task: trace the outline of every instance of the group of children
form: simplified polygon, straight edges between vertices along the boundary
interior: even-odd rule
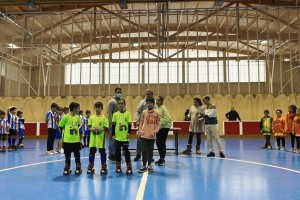
[[[278,109],[276,111],[276,116],[277,117],[273,118],[269,116],[269,110],[264,110],[264,117],[261,118],[260,127],[261,132],[265,138],[265,144],[262,149],[268,149],[268,150],[272,149],[271,140],[272,133],[276,139],[276,150],[280,150],[285,151],[286,143],[285,139],[286,135],[290,135],[291,139],[291,152],[296,153],[300,153],[300,108],[298,108],[294,105],[290,105],[288,108],[288,112],[285,118],[282,115],[282,110]],[[296,143],[296,149],[295,146],[295,141]]]
[[[69,105],[70,112],[61,118],[58,124],[58,129],[60,133],[62,133],[64,153],[65,155],[65,165],[63,174],[67,175],[71,174],[71,153],[73,152],[75,159],[76,167],[75,174],[81,174],[82,172],[80,159],[81,139],[80,130],[83,126],[87,126],[83,131],[87,130],[90,131],[89,138],[86,142],[90,148],[89,157],[89,163],[87,169],[87,174],[92,174],[95,172],[94,167],[95,155],[98,149],[100,154],[101,164],[101,174],[107,174],[107,157],[105,143],[105,136],[109,126],[109,122],[107,116],[102,114],[103,106],[102,102],[96,102],[94,105],[95,114],[90,116],[90,112],[86,112],[87,116],[82,122],[79,115],[80,109],[80,104],[73,102]],[[126,165],[126,174],[132,174],[131,156],[129,149],[129,134],[131,130],[131,115],[126,109],[126,103],[124,99],[119,99],[117,103],[119,110],[112,115],[112,133],[113,137],[116,142],[116,173],[122,173],[121,160],[121,153],[123,149]],[[143,157],[143,166],[138,172],[153,171],[151,163],[146,168],[146,164],[153,159],[153,147],[155,140],[155,136],[160,128],[160,123],[159,112],[154,109],[155,99],[152,97],[146,99],[148,109],[142,113],[138,134],[142,139]],[[51,111],[54,114],[53,119],[55,119],[55,108]],[[57,107],[54,103],[52,106]],[[50,117],[48,123],[49,125]]]
[[[25,124],[24,126],[25,121],[23,117],[23,112],[21,111],[17,111],[17,108],[14,106],[12,106],[8,108],[7,113],[7,118],[5,118],[6,113],[4,111],[0,110],[0,141],[2,141],[2,146],[0,146],[0,152],[4,152],[6,151],[6,147],[5,142],[7,138],[8,144],[7,150],[10,151],[24,148],[23,141],[23,140],[25,133]],[[18,135],[18,141],[17,145],[15,145],[17,137]]]

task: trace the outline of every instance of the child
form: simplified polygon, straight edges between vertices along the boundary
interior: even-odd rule
[[[5,112],[1,110],[0,111],[0,141],[2,141],[2,148],[0,145],[0,148],[1,152],[5,152],[6,150],[5,144],[6,136],[8,131],[8,127],[7,120],[5,118]]]
[[[91,113],[91,111],[90,110],[86,110],[86,117],[84,117],[83,123],[82,127],[83,127],[84,136],[83,137],[84,147],[88,147],[89,146],[90,134],[90,130],[88,128],[88,121],[90,117]]]
[[[132,168],[131,164],[130,151],[128,150],[129,144],[129,132],[130,134],[132,124],[131,123],[131,116],[129,112],[125,109],[126,104],[124,99],[119,99],[117,103],[118,104],[118,108],[119,110],[117,112],[113,113],[112,120],[112,135],[116,142],[116,173],[121,173],[121,148],[123,148],[123,152],[125,153],[125,159],[127,166],[126,174],[132,174]]]
[[[56,152],[59,153],[64,153],[64,151],[62,145],[62,135],[63,133],[58,129],[57,128],[55,139],[59,140],[57,142],[57,148]],[[60,122],[62,118],[65,114],[63,112],[63,108],[61,107],[60,106],[57,113],[58,115],[58,123]]]
[[[17,109],[16,107],[12,106],[13,107],[9,107],[8,112],[8,116],[7,120],[9,128],[8,141],[9,145],[8,147],[8,151],[17,150],[17,146],[15,144],[17,132],[18,132],[17,119],[16,113]]]
[[[300,153],[300,108],[297,108],[296,111],[296,115],[293,120],[292,129],[292,134],[295,135],[297,144],[297,151],[294,153]]]
[[[267,110],[264,110],[264,117],[261,118],[260,127],[261,132],[264,136],[266,141],[265,146],[264,144],[263,149],[268,149],[268,150],[272,149],[271,143],[270,141],[272,130],[272,122],[273,118],[269,116],[269,110],[265,109]]]
[[[153,150],[154,144],[156,137],[157,132],[159,131],[161,126],[160,123],[160,115],[158,111],[154,109],[154,107],[155,101],[153,97],[147,97],[146,102],[148,108],[142,112],[141,117],[139,128],[138,135],[141,139],[142,149],[142,159],[143,165],[141,169],[140,167],[139,173],[142,173],[147,171],[148,169],[148,172],[153,172],[153,168],[151,164],[151,162],[153,158]],[[146,166],[148,160],[148,167],[146,167]]]
[[[288,151],[290,151],[294,153],[296,152],[294,147],[295,141],[295,136],[296,135],[292,134],[292,128],[293,120],[296,115],[296,111],[297,107],[294,105],[290,105],[288,108],[288,113],[286,117],[285,130],[286,134],[289,134],[291,138],[291,145],[292,149]]]
[[[21,111],[17,111],[17,115],[18,119],[17,118],[18,122],[17,120],[18,126],[18,131],[19,139],[18,143],[17,148],[22,149],[24,148],[23,141],[23,140],[25,133],[25,119],[23,117],[23,112]]]
[[[81,174],[82,172],[81,168],[80,155],[80,137],[79,133],[80,119],[78,115],[80,109],[80,105],[78,103],[72,102],[69,107],[71,112],[63,116],[59,124],[60,131],[63,132],[63,143],[65,158],[65,165],[63,175],[67,175],[71,174],[70,165],[71,167],[71,153],[73,152],[74,154],[76,166],[75,174]]]
[[[282,117],[282,110],[278,109],[277,108],[276,113],[277,116],[273,119],[272,126],[273,133],[276,139],[276,145],[277,143],[276,150],[285,150],[285,129],[284,131],[285,125],[285,119],[286,118]],[[282,146],[281,148],[280,141],[282,142]]]
[[[205,129],[204,125],[205,121],[204,118],[201,117],[201,114],[204,114],[205,107],[201,105],[203,105],[200,99],[198,98],[194,98],[194,104],[190,109],[190,111],[188,115],[188,118],[190,118],[189,133],[189,137],[187,146],[186,150],[183,151],[183,154],[190,155],[192,147],[193,139],[194,134],[196,134],[197,138],[196,150],[196,154],[201,154],[200,148],[201,140],[201,133],[204,133],[204,129]]]
[[[59,107],[56,103],[52,103],[50,107],[50,112],[49,110],[46,114],[45,121],[47,125],[48,134],[47,141],[47,148],[46,155],[52,155],[55,153],[56,153],[53,149],[55,139],[57,130],[58,128],[58,117],[57,113],[56,113],[59,108]]]
[[[156,105],[157,103],[159,114],[160,112],[160,117],[161,127],[156,136],[157,137],[156,142],[157,147],[159,152],[160,159],[154,163],[158,165],[159,166],[163,166],[165,165],[166,145],[166,141],[168,136],[169,130],[170,129],[172,125],[172,121],[168,110],[164,104],[163,106],[164,98],[160,96],[156,99]]]
[[[91,116],[89,120],[88,121],[88,128],[91,132],[90,138],[90,142],[89,146],[90,148],[89,159],[89,163],[88,167],[87,174],[93,174],[94,172],[94,168],[93,170],[94,165],[95,155],[98,148],[101,158],[101,165],[102,165],[100,173],[103,174],[107,174],[106,154],[105,143],[105,135],[107,130],[109,126],[108,118],[100,113],[103,109],[103,104],[100,102],[96,102],[94,105],[95,112],[96,114]]]

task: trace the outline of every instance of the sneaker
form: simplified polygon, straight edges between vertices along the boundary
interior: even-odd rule
[[[146,166],[142,166],[144,167],[140,168],[138,172],[141,173],[147,172],[147,167]]]
[[[52,150],[50,151],[54,154],[57,154],[59,152],[56,150]]]
[[[111,162],[115,162],[116,160],[114,156],[112,155],[111,154],[108,158],[109,161]]]
[[[141,159],[141,155],[136,155],[136,158],[135,156],[134,161],[139,161]]]
[[[280,150],[280,147],[278,146],[276,146],[275,150]]]
[[[209,152],[211,153],[207,154],[207,157],[215,157],[215,153],[213,152]]]
[[[281,151],[285,151],[285,147],[281,147],[280,149]]]
[[[55,154],[51,151],[46,151],[46,153],[44,154],[49,155],[53,155]]]
[[[148,165],[147,170],[148,168],[148,172],[153,172],[154,170],[152,166],[153,165]]]
[[[60,149],[59,152],[59,153],[63,154],[64,153],[64,149]]]
[[[164,166],[165,164],[165,160],[164,159],[160,159],[154,163],[159,166]]]
[[[223,152],[220,152],[219,154],[221,158],[225,158],[225,156]]]
[[[296,150],[293,148],[288,151],[290,152],[294,152]]]
[[[272,148],[272,146],[268,146],[267,149],[267,150],[271,150]]]

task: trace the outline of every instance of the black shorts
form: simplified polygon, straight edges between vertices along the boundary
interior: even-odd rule
[[[16,136],[17,134],[17,130],[13,129],[9,129],[9,133],[8,136]]]
[[[5,141],[6,139],[6,134],[0,134],[0,141]]]

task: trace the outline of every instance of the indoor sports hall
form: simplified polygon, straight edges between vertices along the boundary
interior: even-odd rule
[[[275,200],[293,200],[299,198],[300,156],[300,2],[296,0],[171,0],[12,0],[0,0],[0,175],[1,199],[75,199],[137,199],[172,199],[250,200],[254,199]],[[131,154],[129,163],[126,149],[120,150],[121,161],[116,160],[118,141],[121,131],[116,114],[125,112],[129,113],[125,128],[126,138],[125,144]],[[158,128],[151,132],[155,137],[144,141],[144,125],[155,123],[143,119],[150,119],[152,111],[159,114]],[[102,149],[93,154],[92,137],[99,134],[103,133]],[[102,130],[94,128],[92,117],[98,115],[109,121]],[[160,132],[163,128],[167,129],[166,153],[162,150]],[[166,128],[162,106],[170,119]],[[87,173],[93,157],[94,173]],[[69,115],[73,126],[68,130],[67,121]],[[79,139],[69,143],[68,134]],[[87,111],[91,111],[91,119],[85,121]],[[145,141],[150,141],[153,147],[146,149]],[[72,151],[70,164],[67,158],[70,147]],[[111,111],[112,101],[118,110]],[[87,128],[77,135],[86,122]],[[142,137],[142,153],[138,151]],[[80,122],[74,129],[74,119]],[[133,174],[127,174],[130,165]],[[67,109],[65,116],[59,112]],[[79,151],[81,168],[78,164]],[[115,173],[121,167],[121,173]],[[153,162],[151,155],[153,149]]]

